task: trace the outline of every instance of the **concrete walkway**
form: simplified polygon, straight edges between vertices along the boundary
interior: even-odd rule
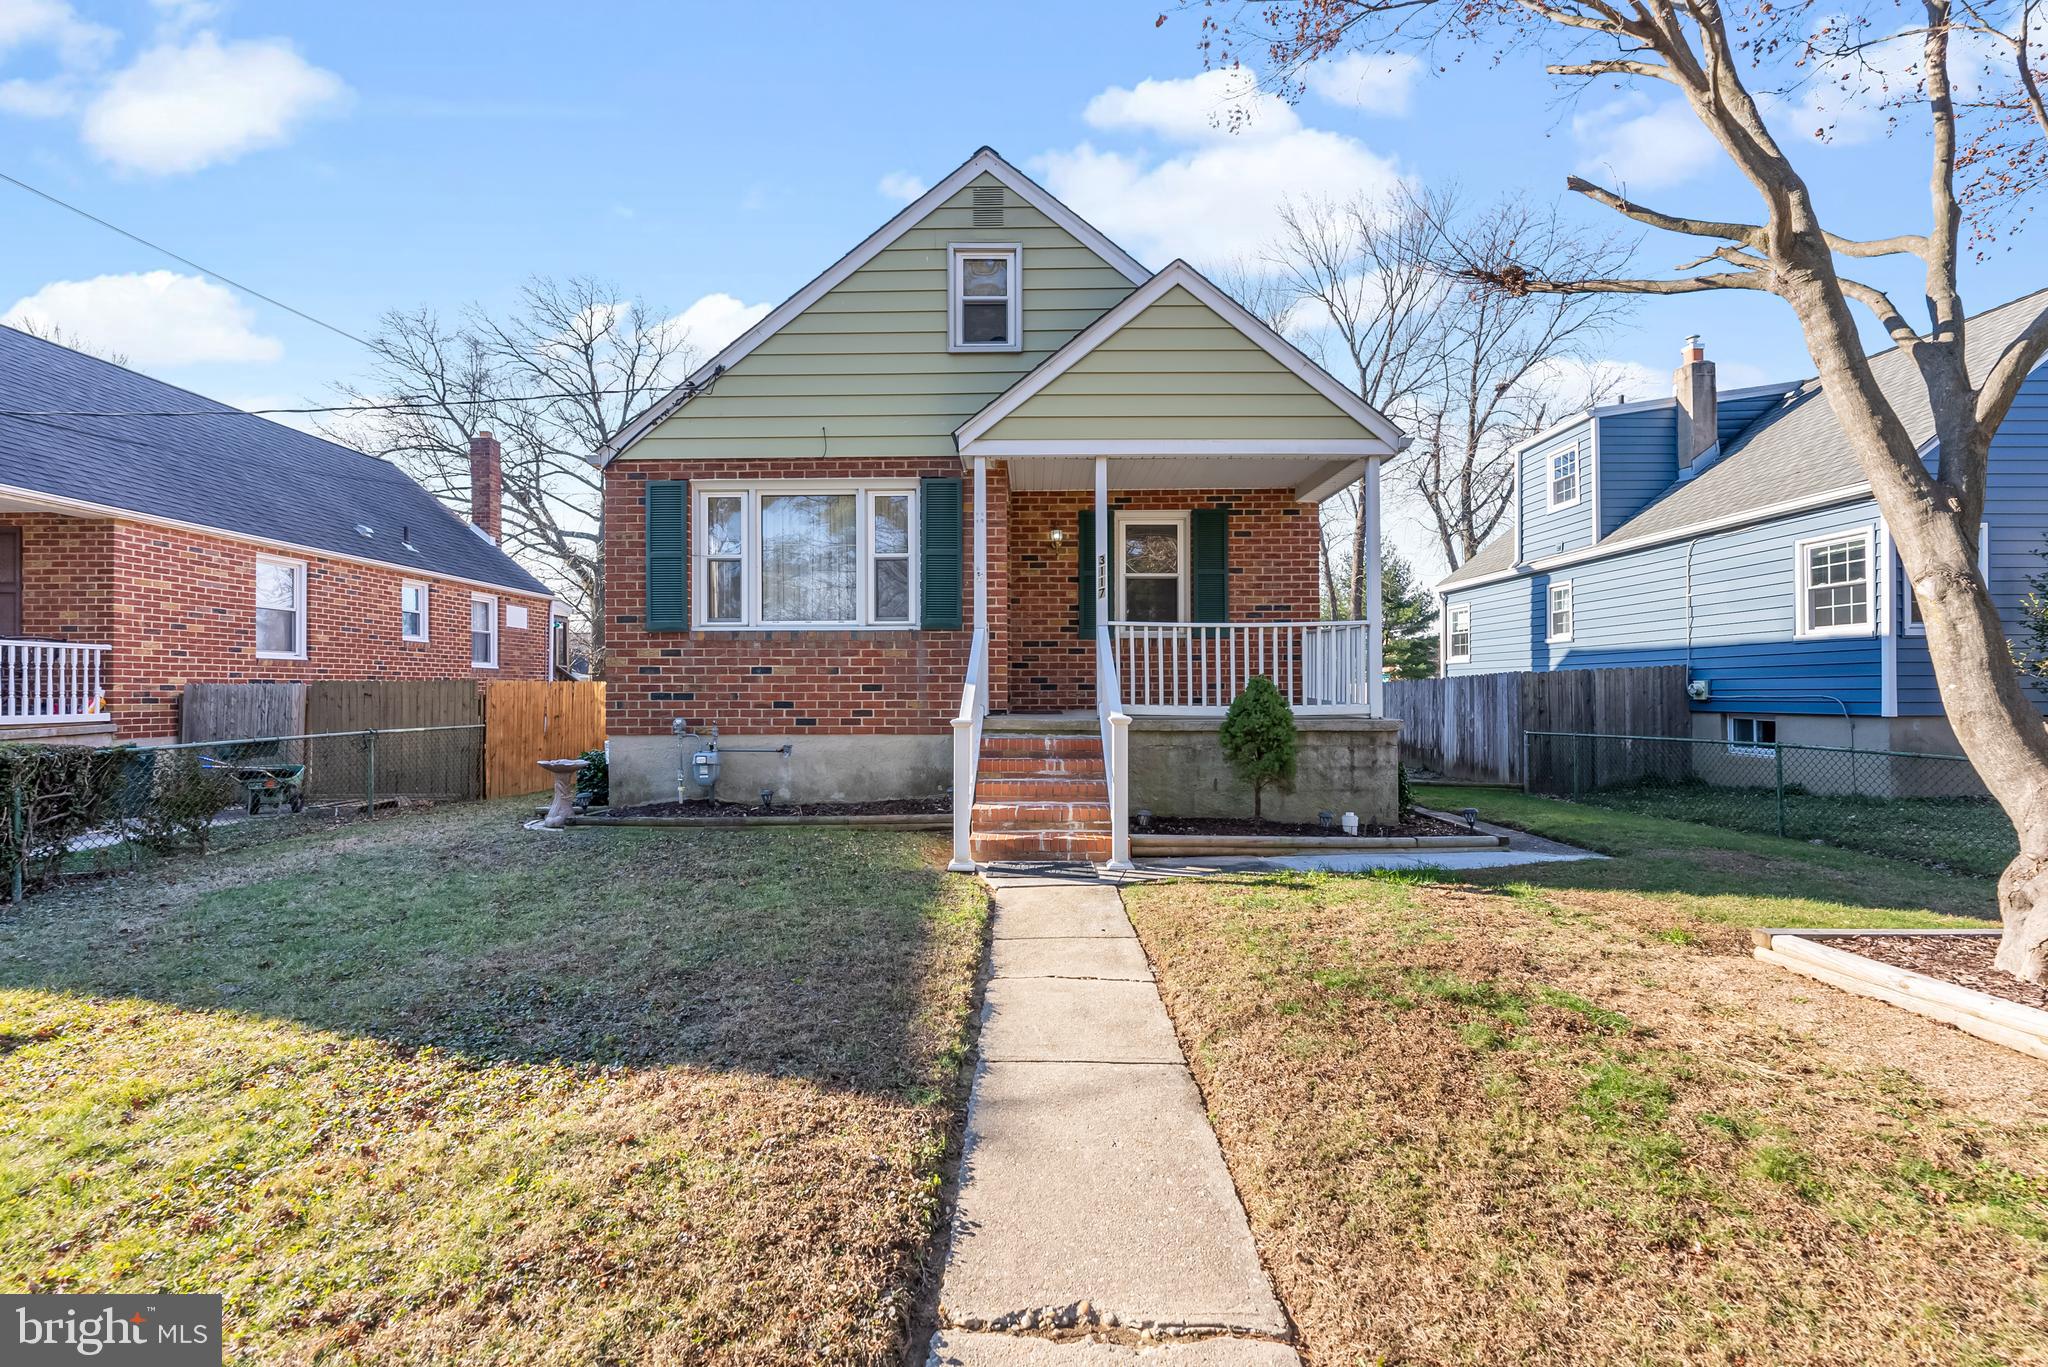
[[[954,1224],[939,1297],[939,1330],[928,1358],[933,1367],[1293,1367],[1288,1324],[1255,1252],[1246,1219],[1141,949],[1114,888],[1079,870],[989,872],[995,895],[991,967]]]

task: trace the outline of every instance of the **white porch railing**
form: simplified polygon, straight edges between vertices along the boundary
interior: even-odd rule
[[[959,710],[953,721],[953,857],[948,869],[957,872],[975,871],[971,840],[971,826],[983,726],[988,710],[988,630],[980,625],[974,631]]]
[[[1166,623],[1123,621],[1111,623],[1114,662],[1121,679],[1125,710],[1132,714],[1220,714],[1251,678],[1262,674],[1271,680],[1297,714],[1375,716],[1378,693],[1372,675],[1372,644],[1377,622],[1336,620],[1324,621],[1213,623]]]
[[[1110,624],[1098,620],[1095,689],[1111,821],[1111,853],[1105,868],[1118,872],[1131,869],[1129,847],[1129,819],[1128,738],[1130,718],[1122,706],[1117,662],[1111,644]]]
[[[85,720],[103,715],[105,702],[104,665],[108,645],[24,640],[0,639],[0,726],[50,723]]]

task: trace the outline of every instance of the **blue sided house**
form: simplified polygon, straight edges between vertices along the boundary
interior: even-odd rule
[[[1856,457],[1815,380],[1718,392],[1711,363],[1695,337],[1687,341],[1671,398],[1593,408],[1552,427],[1518,447],[1512,526],[1440,583],[1445,674],[1682,664],[1689,670],[1695,736],[1745,748],[1783,742],[1954,753],[1912,595]],[[2016,638],[2028,578],[2048,569],[2048,365],[2031,374],[1992,447],[1979,565]],[[1910,359],[1895,349],[1872,356],[1874,374],[1931,462],[1937,445],[1924,390]],[[2044,290],[1973,317],[1966,332],[1971,371],[1978,375],[2048,304]]]

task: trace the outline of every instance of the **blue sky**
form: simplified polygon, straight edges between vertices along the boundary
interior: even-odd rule
[[[0,168],[351,331],[367,333],[385,308],[504,303],[531,273],[597,274],[697,323],[698,340],[712,345],[798,286],[891,214],[914,183],[935,181],[984,142],[996,146],[1153,267],[1184,254],[1201,266],[1257,250],[1282,192],[1343,195],[1400,177],[1461,184],[1475,199],[1508,193],[1555,201],[1572,170],[1616,181],[1658,205],[1725,216],[1753,214],[1753,200],[1684,118],[1642,94],[1595,89],[1568,99],[1531,60],[1491,67],[1483,57],[1443,74],[1366,62],[1337,72],[1293,109],[1261,108],[1247,137],[1213,128],[1191,22],[1136,4],[914,5],[377,3],[319,6],[168,0],[108,4],[0,0]],[[359,376],[364,359],[350,342],[215,285],[135,245],[0,184],[0,310],[30,312],[177,384],[248,406],[328,397],[330,382]],[[1702,331],[1728,385],[1811,371],[1784,305],[1763,296],[1725,295],[1649,302],[1601,347],[1643,397],[1663,392],[1682,336]],[[1834,145],[1799,141],[1824,208],[1849,232],[1890,232],[1922,225],[1920,142],[1887,138],[1868,116],[1844,120]],[[1971,267],[1966,282],[1980,309],[2045,283],[2020,249]],[[1669,269],[1680,246],[1645,243],[1642,265]],[[1894,270],[1884,281],[1914,299],[1914,276]],[[1593,232],[1616,226],[1597,210],[1575,210]],[[1788,130],[1820,118],[1788,106]]]

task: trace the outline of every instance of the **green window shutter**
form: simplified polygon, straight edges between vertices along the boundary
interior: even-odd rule
[[[646,487],[646,581],[644,627],[652,632],[689,629],[688,481],[649,481]]]
[[[1092,509],[1084,509],[1078,515],[1077,545],[1078,559],[1078,633],[1084,637],[1094,637],[1096,622],[1096,593],[1094,580],[1095,558],[1095,517]]]
[[[960,629],[962,625],[963,561],[963,481],[957,477],[932,477],[921,479],[922,556],[921,625],[924,629]]]
[[[1200,622],[1224,622],[1228,620],[1228,511],[1223,509],[1195,509],[1190,514],[1191,565],[1192,569],[1191,603],[1193,620]]]

